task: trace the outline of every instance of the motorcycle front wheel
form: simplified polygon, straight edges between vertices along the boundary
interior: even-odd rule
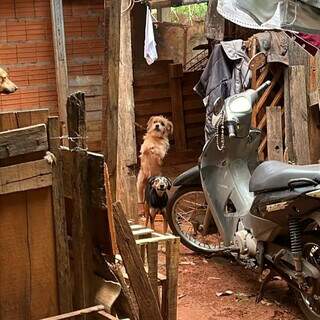
[[[296,298],[299,306],[301,310],[304,314],[308,320],[320,320],[320,283],[318,280],[317,284],[314,279],[309,280],[316,283],[310,283],[314,288],[313,292],[310,296],[298,291],[295,291]],[[319,270],[320,270],[320,241],[318,232],[314,232],[314,234],[305,236],[304,239],[304,248],[303,252],[304,258]]]
[[[220,236],[214,223],[212,216],[210,214],[210,232],[204,232],[204,221],[208,207],[201,186],[180,186],[169,200],[167,212],[167,216],[168,222],[172,231],[175,235],[180,237],[182,244],[193,251],[200,253],[209,254],[214,253],[220,246]]]

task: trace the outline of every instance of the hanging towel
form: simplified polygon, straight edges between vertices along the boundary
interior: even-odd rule
[[[156,48],[156,43],[154,38],[154,34],[152,18],[151,12],[148,6],[147,5],[145,33],[144,53],[144,57],[149,65],[153,63],[154,61],[158,59],[158,56]]]

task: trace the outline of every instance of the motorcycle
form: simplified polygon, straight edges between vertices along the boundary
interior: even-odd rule
[[[173,184],[177,189],[170,201],[167,212],[169,224],[173,232],[181,238],[181,242],[194,251],[213,254],[228,253],[240,261],[260,269],[261,273],[266,269],[270,271],[262,283],[257,300],[261,299],[265,285],[275,275],[280,275],[293,290],[302,311],[308,320],[320,320],[320,165],[309,165],[303,166],[286,164],[278,161],[267,161],[257,164],[257,152],[260,141],[261,130],[251,128],[252,107],[261,93],[271,84],[269,80],[256,90],[250,89],[228,98],[224,101],[220,100],[215,103],[215,115],[212,120],[216,133],[206,144],[199,159],[199,165],[180,175]]]

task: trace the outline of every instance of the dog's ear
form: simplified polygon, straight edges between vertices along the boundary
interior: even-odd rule
[[[147,131],[149,131],[153,122],[154,118],[154,116],[153,116],[149,118],[147,125]]]
[[[167,120],[166,127],[166,129],[169,135],[172,135],[173,133],[173,123],[171,121]]]
[[[147,183],[152,185],[156,178],[156,176],[151,176],[150,178],[149,176]]]
[[[167,176],[166,179],[168,183],[168,188],[166,189],[170,190],[172,186],[172,183],[171,178],[170,180]]]

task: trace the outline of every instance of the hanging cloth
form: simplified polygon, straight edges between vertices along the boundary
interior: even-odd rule
[[[146,10],[146,19],[145,34],[144,53],[144,57],[149,66],[150,65],[154,62],[154,61],[158,59],[158,56],[156,48],[156,44],[154,36],[154,32],[152,18],[151,12],[149,7],[147,5]]]

